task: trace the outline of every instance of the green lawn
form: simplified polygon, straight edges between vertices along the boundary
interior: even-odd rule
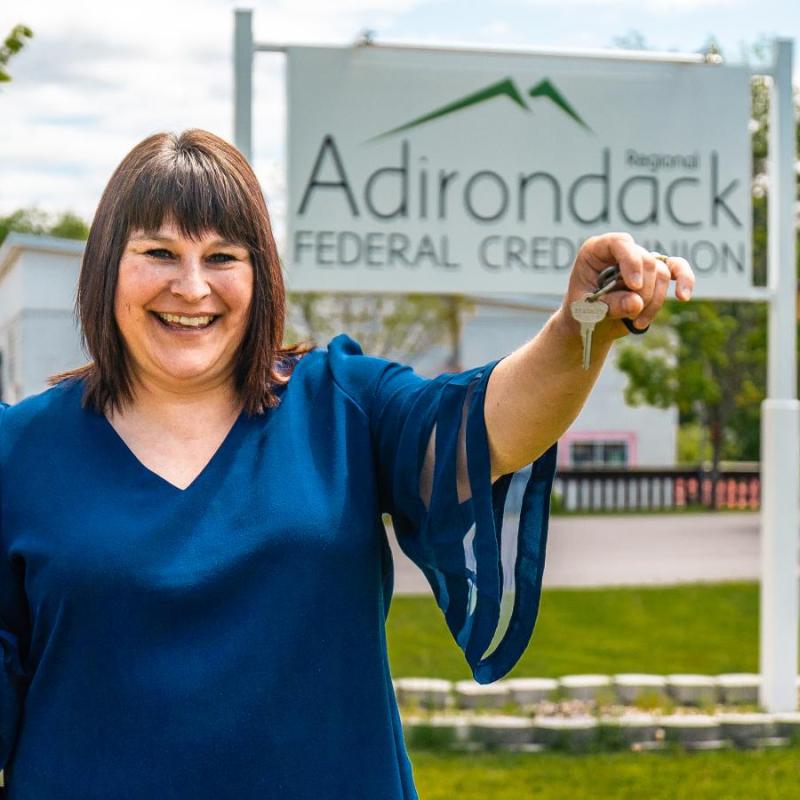
[[[684,672],[707,674],[758,671],[758,585],[752,581],[654,588],[544,589],[538,619],[530,645],[516,666],[506,677],[557,676],[579,673],[643,672],[661,674]],[[425,676],[458,680],[472,677],[462,653],[451,636],[432,596],[394,596],[387,624],[388,646],[392,677]]]
[[[758,671],[758,585],[752,581],[657,588],[551,589],[543,592],[539,618],[531,643],[515,668],[505,677],[548,676],[581,673],[651,672],[658,674],[685,672],[708,674]],[[800,797],[800,746],[762,752],[728,751],[709,753],[617,753],[577,755],[570,754],[456,753],[409,749],[420,800],[523,800],[739,800],[779,800]],[[420,597],[395,596],[386,625],[392,676],[428,676],[459,680],[471,675],[431,595]]]
[[[558,754],[474,754],[438,753],[410,750],[416,785],[421,800],[485,800],[490,797],[494,800],[605,800],[786,800],[800,796],[800,748],[794,747],[781,750],[759,751],[727,751],[710,753],[632,754],[597,754],[581,756]]]

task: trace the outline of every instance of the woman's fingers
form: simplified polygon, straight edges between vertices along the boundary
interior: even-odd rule
[[[624,287],[605,293],[600,299],[610,307],[606,318],[611,320],[632,319],[636,328],[642,330],[650,325],[667,299],[671,282],[676,281],[676,299],[686,302],[691,298],[695,283],[695,277],[688,260],[679,257],[661,256],[638,245],[630,234],[622,232],[604,234],[592,237],[583,242],[568,292],[568,299],[581,298],[596,288],[598,276],[607,266],[617,265]],[[624,335],[628,332],[620,322],[618,335]]]
[[[621,277],[629,288],[638,291],[643,289],[646,285],[645,271],[648,265],[645,261],[645,257],[649,257],[649,267],[653,269],[655,260],[644,248],[636,244],[632,236],[627,233],[610,233],[588,238],[584,244],[586,254],[593,267],[599,272],[607,266],[614,264],[619,265]]]
[[[645,270],[645,276],[649,273],[650,277],[645,282],[645,288],[638,292],[623,289],[609,292],[602,296],[602,300],[609,306],[608,318],[619,319],[626,317],[634,320],[637,328],[643,329],[649,325],[665,302],[667,296],[671,278],[670,270],[664,263],[656,260],[658,265],[651,270]],[[653,287],[651,293],[648,289],[651,282]]]
[[[651,306],[656,291],[659,274],[665,270],[665,265],[650,252],[640,247],[644,279],[644,286],[640,293],[641,298],[644,302],[645,310]],[[641,325],[642,328],[647,326]]]
[[[650,324],[662,306],[666,298],[670,283],[670,274],[669,270],[664,268],[663,262],[659,262],[661,266],[655,273],[655,288],[650,302],[646,304],[641,315],[637,317],[634,321],[635,326],[642,330]]]
[[[685,301],[689,300],[695,285],[695,276],[688,261],[680,257],[668,257],[666,263],[670,270],[670,278],[676,282],[676,290],[675,295],[677,299]]]
[[[695,284],[695,277],[687,259],[669,256],[663,261],[636,243],[630,233],[618,232],[592,237],[584,243],[590,262],[598,272],[612,264],[618,264],[622,278],[629,289],[639,292],[647,305],[652,299],[655,289],[658,264],[666,264],[669,270],[671,280],[677,281],[676,296],[679,300],[689,300]]]

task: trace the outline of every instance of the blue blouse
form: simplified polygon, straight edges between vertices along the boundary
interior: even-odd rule
[[[10,407],[0,403],[0,757],[8,800],[266,800],[410,800],[417,798],[388,665],[385,625],[393,590],[393,563],[381,514],[390,513],[399,545],[422,570],[476,681],[489,684],[507,674],[530,640],[538,610],[557,444],[533,462],[522,503],[513,568],[504,570],[500,556],[502,517],[511,473],[492,483],[483,407],[487,379],[498,361],[428,380],[398,362],[363,354],[359,344],[343,333],[300,359],[276,409],[249,418],[243,411],[211,460],[191,485],[182,491],[141,464],[102,414],[81,407],[82,381],[66,381]],[[429,505],[420,494],[421,469],[434,424],[436,431],[433,479]],[[460,433],[464,433],[470,497],[459,503],[456,480]]]

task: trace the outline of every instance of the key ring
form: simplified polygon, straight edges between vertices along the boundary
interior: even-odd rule
[[[599,273],[598,278],[598,289],[594,292],[587,295],[586,299],[591,302],[595,301],[604,294],[614,289],[621,280],[619,267],[616,265],[611,265]],[[622,285],[625,285],[623,280]]]
[[[597,300],[604,294],[617,288],[621,288],[625,286],[624,280],[620,277],[620,269],[618,265],[611,265],[600,272],[598,276],[598,289],[594,292],[587,295],[586,300],[593,302]],[[630,318],[621,318],[626,327],[632,334],[639,335],[646,333],[649,329],[650,325],[643,329],[637,329]],[[658,260],[666,263],[669,257],[653,250],[650,255]]]

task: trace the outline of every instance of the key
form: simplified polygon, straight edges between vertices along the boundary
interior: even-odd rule
[[[597,299],[604,294],[615,289],[628,288],[621,276],[621,272],[618,265],[611,265],[600,272],[598,276],[598,289],[587,297],[593,301]],[[669,256],[660,253],[653,250],[650,255],[664,263],[668,263]]]
[[[608,312],[608,307],[604,302],[590,299],[591,295],[587,295],[583,300],[574,301],[569,305],[573,318],[579,323],[583,345],[583,367],[586,371],[590,367],[591,351],[591,342],[594,329],[597,324],[604,319]]]
[[[612,265],[603,270],[598,276],[598,289],[585,297],[590,301],[595,301],[604,294],[615,289],[627,288],[620,274],[620,269],[618,265]],[[622,321],[629,331],[634,334],[640,335],[647,331],[649,327],[642,330],[637,329],[629,318],[623,318]],[[667,256],[660,256],[660,254],[654,253],[656,257],[665,260]]]
[[[625,286],[624,282],[620,275],[620,268],[616,265],[612,265],[603,270],[598,276],[598,289],[594,292],[587,295],[587,299],[594,301],[604,294],[615,289]]]
[[[594,292],[586,294],[583,300],[573,302],[570,307],[573,318],[580,324],[581,335],[584,349],[583,356],[583,369],[589,369],[591,361],[591,343],[593,331],[597,324],[604,319],[608,312],[608,306],[599,299],[602,295],[615,289],[626,287],[618,265],[611,265],[600,272],[598,276],[598,287]],[[649,329],[637,330],[630,319],[624,318],[623,322],[632,333],[640,334]],[[651,256],[666,263],[668,256],[652,251]]]

